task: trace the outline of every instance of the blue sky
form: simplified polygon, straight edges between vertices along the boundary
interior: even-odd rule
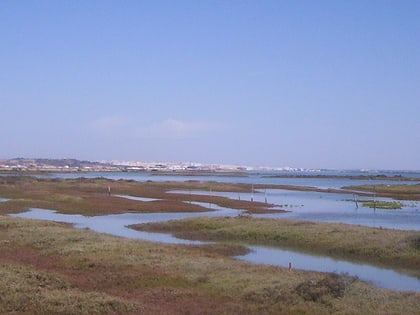
[[[0,113],[0,158],[25,157],[75,158],[97,160],[188,161],[210,163],[323,168],[420,169],[420,1],[204,1],[105,1],[29,1],[1,0],[0,5]]]

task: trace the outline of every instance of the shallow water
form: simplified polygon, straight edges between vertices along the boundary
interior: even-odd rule
[[[140,197],[125,195],[113,195],[111,196],[118,197],[133,200],[145,202],[149,202],[161,200],[162,199],[150,198],[144,197]]]
[[[186,181],[211,181],[229,183],[264,184],[275,185],[284,185],[307,186],[321,188],[340,188],[345,186],[356,185],[403,184],[413,184],[420,183],[420,172],[413,172],[409,173],[388,171],[374,172],[350,171],[331,171],[309,172],[277,172],[245,172],[242,176],[234,175],[224,175],[218,174],[205,176],[201,175],[164,175],[152,172],[140,172],[136,173],[118,172],[98,172],[76,173],[54,173],[46,175],[37,175],[37,177],[45,178],[78,178],[82,177],[89,178],[93,178],[102,177],[117,180],[121,179],[126,180],[133,180],[141,182],[152,181],[158,182],[171,181],[183,182]],[[279,178],[267,177],[271,175],[321,175],[344,176],[357,176],[361,175],[368,176],[373,176],[380,175],[391,176],[400,175],[413,178],[418,178],[418,181],[398,181],[386,179],[370,180],[368,178],[364,179],[338,178]]]
[[[32,208],[28,211],[23,213],[11,214],[11,216],[23,218],[46,220],[51,221],[69,223],[73,224],[77,228],[87,228],[93,231],[103,233],[129,238],[140,239],[156,242],[179,244],[201,244],[202,242],[189,241],[176,238],[168,234],[160,233],[153,233],[137,231],[127,227],[129,225],[141,223],[156,222],[174,219],[183,219],[182,215],[175,215],[172,213],[161,213],[157,215],[130,214],[131,213],[124,214],[88,217],[80,215],[76,215],[60,214],[53,210],[40,209],[36,208]]]
[[[124,237],[142,239],[157,242],[180,244],[200,244],[203,242],[178,239],[169,234],[144,232],[134,230],[127,227],[131,225],[136,224],[174,220],[178,220],[186,218],[209,216],[236,216],[243,211],[217,206],[219,205],[197,202],[190,203],[211,208],[212,211],[206,212],[166,213],[133,213],[117,214],[97,216],[88,216],[69,214],[61,214],[56,211],[52,210],[33,208],[29,209],[29,211],[16,214],[11,214],[11,216],[25,218],[46,220],[73,224],[78,228],[88,228],[94,231]],[[126,196],[131,199],[131,196]]]
[[[341,223],[404,230],[420,230],[420,202],[416,201],[401,201],[404,205],[403,209],[394,210],[374,209],[363,207],[359,201],[357,209],[352,194],[344,194],[313,192],[270,189],[265,192],[251,193],[216,192],[204,191],[182,191],[184,190],[170,191],[174,193],[212,195],[226,197],[232,199],[251,200],[270,203],[279,205],[279,208],[289,211],[285,213],[274,212],[270,214],[257,214],[253,217],[305,220],[312,221]],[[386,198],[375,198],[379,201],[393,201],[392,199]],[[371,198],[357,196],[357,200],[367,199]]]
[[[404,275],[396,272],[392,270],[374,267],[369,265],[352,263],[346,261],[338,260],[326,257],[310,255],[287,250],[269,248],[252,246],[249,254],[242,256],[238,256],[235,258],[258,264],[267,264],[288,267],[290,262],[293,269],[298,269],[323,272],[345,273],[350,276],[356,276],[360,279],[373,284],[379,287],[403,291],[411,291],[420,292],[420,279]]]
[[[241,211],[225,208],[212,204],[211,206],[214,211],[202,213],[151,213],[145,214],[133,213],[87,217],[80,215],[72,215],[60,214],[55,211],[42,209],[31,209],[27,212],[11,215],[16,217],[47,220],[74,224],[78,228],[88,228],[94,231],[129,238],[146,240],[156,242],[176,244],[208,244],[204,242],[179,239],[169,234],[144,232],[134,230],[126,227],[135,224],[205,216],[237,216]],[[289,262],[293,263],[293,268],[316,271],[346,273],[357,277],[380,287],[404,291],[413,291],[420,292],[420,280],[414,277],[410,277],[393,271],[367,265],[360,265],[343,261],[336,261],[327,257],[313,256],[291,251],[253,246],[251,253],[236,258],[259,264],[272,264],[287,267]],[[194,203],[203,206],[208,206],[208,203]]]

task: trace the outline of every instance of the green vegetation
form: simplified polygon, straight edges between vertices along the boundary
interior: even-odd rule
[[[344,201],[355,202],[360,203],[364,207],[375,209],[394,210],[402,209],[402,208],[407,205],[403,203],[398,201],[384,201],[372,199],[369,200],[365,199],[347,199]]]
[[[0,313],[39,314],[53,313],[59,314],[263,314],[367,314],[374,310],[375,314],[416,314],[420,308],[420,294],[395,292],[376,288],[352,278],[321,273],[307,272],[263,265],[254,265],[233,259],[226,256],[243,250],[240,246],[227,244],[202,246],[164,245],[103,235],[86,230],[74,229],[64,224],[0,216]]]
[[[359,202],[361,202],[364,207],[380,209],[393,210],[401,209],[404,205],[403,203],[394,201],[387,201],[367,200],[359,200]]]
[[[248,244],[268,245],[299,250],[362,262],[369,262],[384,266],[410,270],[412,274],[420,277],[420,249],[418,244],[420,237],[420,231],[402,231],[341,224],[320,223],[301,221],[274,219],[255,219],[247,217],[236,217],[234,218],[197,218],[157,223],[135,225],[133,227],[140,230],[172,233],[181,238],[202,240],[238,242]]]

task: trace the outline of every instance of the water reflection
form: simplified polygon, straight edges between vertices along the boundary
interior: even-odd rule
[[[31,208],[26,212],[10,215],[16,217],[54,221],[74,224],[76,228],[87,228],[97,232],[109,234],[129,238],[134,238],[147,240],[155,242],[171,243],[178,244],[201,244],[202,242],[178,239],[169,234],[144,232],[133,230],[127,226],[135,224],[169,221],[170,220],[178,220],[186,218],[209,216],[236,216],[243,211],[217,206],[219,205],[199,202],[192,202],[190,203],[204,207],[211,207],[212,211],[197,213],[193,212],[179,213],[130,213],[95,216],[86,216],[74,214],[61,214],[56,211],[36,208]]]
[[[268,203],[279,205],[283,209],[289,211],[285,213],[274,212],[267,214],[257,214],[253,217],[280,219],[290,219],[336,223],[342,223],[367,226],[380,228],[378,227],[403,230],[420,230],[420,203],[417,201],[401,201],[404,205],[402,209],[394,210],[373,209],[364,207],[359,203],[358,209],[353,201],[353,194],[342,194],[330,193],[269,189],[263,192],[252,193],[243,193],[199,191],[189,191],[175,190],[170,193],[176,193],[220,196],[232,199],[253,200],[259,202],[263,202],[267,199]],[[392,199],[386,198],[375,198],[379,201],[393,201]],[[357,199],[361,200],[372,198],[358,196]]]
[[[416,278],[400,274],[392,270],[379,268],[368,265],[357,264],[339,260],[335,260],[327,257],[323,257],[304,254],[292,251],[252,246],[252,250],[249,254],[242,256],[237,256],[236,258],[257,264],[267,264],[288,267],[291,262],[292,268],[306,270],[324,272],[345,273],[351,276],[356,276],[360,279],[371,283],[379,287],[404,291],[411,291],[420,292],[420,280]]]
[[[149,202],[161,200],[162,199],[153,198],[141,197],[125,195],[113,195],[111,196],[122,198],[138,201],[147,202]]]

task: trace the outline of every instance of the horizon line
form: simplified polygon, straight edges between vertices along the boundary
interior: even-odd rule
[[[337,168],[319,167],[313,168],[285,166],[274,166],[254,165],[231,163],[218,162],[216,163],[189,161],[169,161],[155,160],[151,161],[139,160],[133,160],[105,159],[97,160],[83,159],[72,157],[62,157],[58,158],[46,157],[15,157],[13,158],[0,158],[0,161],[17,160],[75,160],[81,162],[85,162],[107,164],[112,164],[115,162],[140,163],[182,164],[190,164],[192,165],[197,164],[206,165],[229,166],[264,169],[270,170],[295,171],[349,171],[372,172],[388,171],[393,172],[420,172],[420,169],[408,169],[386,168],[342,168]]]

